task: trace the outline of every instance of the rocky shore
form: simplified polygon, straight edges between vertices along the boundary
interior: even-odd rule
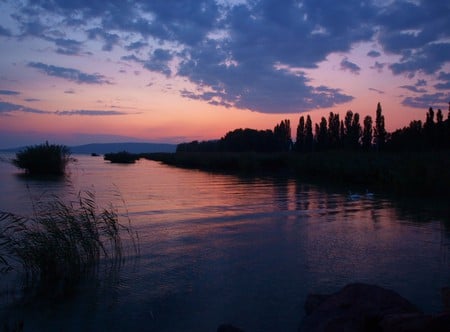
[[[450,288],[442,289],[443,307],[443,312],[438,314],[425,314],[413,304],[394,291],[383,288],[379,286],[360,283],[353,283],[332,294],[309,294],[305,303],[305,315],[301,321],[298,332],[432,332],[450,332]],[[245,332],[241,329],[228,324],[218,326],[217,332]]]

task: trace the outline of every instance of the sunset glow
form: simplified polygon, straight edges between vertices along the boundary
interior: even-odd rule
[[[227,132],[236,128],[271,129],[283,119],[290,119],[294,129],[301,115],[309,114],[315,123],[332,111],[344,115],[347,110],[374,117],[378,101],[382,105],[388,132],[407,125],[413,120],[423,120],[428,107],[441,108],[446,116],[450,97],[450,4],[445,1],[309,1],[279,1],[271,0],[249,1],[216,0],[200,1],[100,1],[83,2],[70,0],[18,1],[0,1],[0,149],[38,143],[46,140],[69,145],[102,142],[140,141],[173,143],[220,138]]]

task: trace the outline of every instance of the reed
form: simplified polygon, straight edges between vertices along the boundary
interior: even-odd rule
[[[40,286],[37,288],[60,290],[75,285],[84,274],[94,269],[103,258],[116,266],[123,261],[123,238],[125,234],[130,239],[134,252],[138,251],[137,235],[133,231],[128,216],[126,223],[122,223],[117,209],[111,205],[107,208],[99,208],[95,201],[95,195],[89,191],[79,193],[74,201],[67,203],[56,197],[46,202],[37,202],[34,206],[34,214],[30,217],[25,217],[7,212],[0,212],[0,268],[4,273],[20,266],[24,273],[26,286]]]
[[[70,160],[70,152],[69,148],[63,145],[57,145],[46,143],[40,145],[30,146],[27,147],[16,154],[16,158],[11,161],[17,167],[25,170],[28,174],[35,175],[64,175],[66,167]]]

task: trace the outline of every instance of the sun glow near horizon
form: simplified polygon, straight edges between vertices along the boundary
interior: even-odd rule
[[[178,7],[174,3],[160,4],[135,1],[136,6],[106,1],[96,7],[88,3],[56,2],[51,6],[31,2],[15,3],[9,0],[0,4],[0,37],[3,46],[0,67],[0,149],[49,137],[70,145],[86,142],[81,139],[114,141],[133,140],[177,143],[194,140],[218,139],[235,128],[271,129],[282,120],[290,119],[293,137],[300,116],[310,115],[314,124],[333,111],[343,118],[348,110],[374,118],[377,103],[381,102],[388,132],[406,126],[413,120],[423,120],[428,107],[446,109],[450,98],[450,69],[448,29],[433,30],[433,24],[448,25],[449,5],[424,3],[389,3],[351,7],[338,2],[328,8],[322,8],[313,2],[305,1],[302,7],[270,0],[248,3],[208,0],[202,4],[195,2]],[[403,26],[402,15],[412,11],[416,13],[418,32],[413,34]],[[73,20],[72,14],[75,9],[79,19]],[[352,21],[341,19],[351,15]]]

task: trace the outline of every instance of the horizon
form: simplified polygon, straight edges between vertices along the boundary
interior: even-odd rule
[[[357,1],[353,2],[305,1],[278,2],[274,0],[227,0],[156,2],[135,1],[131,4],[112,1],[81,3],[77,1],[48,0],[39,2],[6,0],[0,4],[0,39],[3,45],[0,63],[0,149],[39,144],[46,141],[71,146],[95,143],[122,143],[126,142],[168,144],[217,139],[236,128],[271,129],[282,120],[289,119],[294,132],[300,116],[310,115],[314,124],[331,112],[344,116],[347,110],[374,118],[377,102],[381,103],[388,132],[405,127],[413,120],[424,120],[429,107],[447,112],[450,98],[450,4],[421,1]]]

